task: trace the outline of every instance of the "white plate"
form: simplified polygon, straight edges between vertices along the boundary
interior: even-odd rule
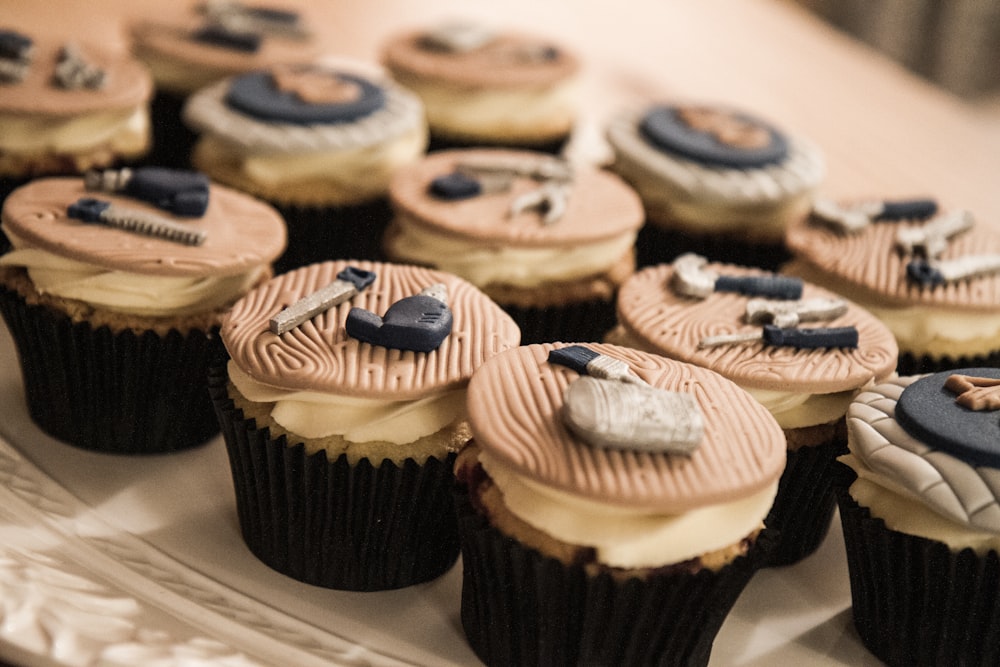
[[[62,444],[39,431],[27,415],[16,356],[5,327],[0,334],[0,652],[0,659],[35,665],[341,665],[422,665],[438,667],[479,664],[464,640],[459,621],[460,564],[434,582],[399,591],[372,593],[337,592],[306,585],[274,572],[255,559],[240,539],[226,451],[220,437],[195,450],[163,456],[128,457],[91,453]],[[837,520],[819,552],[795,566],[758,573],[737,603],[715,642],[711,665],[880,665],[860,644],[851,622],[848,582],[840,527]]]

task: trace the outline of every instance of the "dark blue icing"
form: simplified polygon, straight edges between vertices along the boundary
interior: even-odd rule
[[[387,348],[420,352],[429,352],[437,349],[452,330],[453,316],[447,304],[431,296],[417,295],[404,298],[391,305],[382,318],[370,311],[355,307],[349,311],[344,327],[348,335],[364,342]]]
[[[858,333],[856,328],[852,326],[844,327],[820,328],[782,328],[772,325],[765,325],[763,329],[763,340],[766,345],[804,349],[833,348],[856,348],[858,344]]]
[[[743,169],[763,167],[783,161],[788,155],[788,142],[784,135],[763,121],[744,114],[734,113],[733,118],[765,129],[771,138],[766,146],[754,148],[745,148],[723,143],[711,132],[696,130],[682,120],[677,107],[655,107],[644,115],[639,124],[640,132],[646,140],[660,149],[706,165]]]
[[[895,418],[907,433],[931,447],[946,452],[970,465],[979,466],[1000,467],[1000,414],[994,411],[972,411],[956,402],[956,394],[943,386],[949,375],[959,374],[977,377],[1000,378],[1000,368],[970,368],[939,372],[920,379],[909,385],[902,393],[896,405]]]
[[[351,122],[374,113],[385,105],[385,93],[382,88],[358,76],[322,70],[316,70],[345,81],[359,85],[361,93],[358,98],[349,102],[329,104],[316,104],[304,101],[293,92],[278,90],[270,73],[266,72],[254,72],[240,76],[233,80],[225,99],[226,104],[232,108],[261,120],[295,124],[330,124]]]
[[[460,200],[475,197],[482,193],[482,186],[478,180],[457,171],[432,179],[429,190],[432,195],[440,199],[449,200]]]
[[[938,210],[937,202],[932,199],[916,199],[912,200],[887,201],[882,202],[883,210],[872,218],[876,221],[922,220],[928,219],[936,214]]]
[[[929,262],[923,259],[916,259],[909,262],[906,266],[906,274],[908,279],[923,286],[932,287],[945,284],[946,281],[942,273]]]
[[[747,296],[756,296],[786,300],[796,300],[801,298],[803,290],[803,282],[800,278],[776,275],[754,276],[734,276],[720,275],[715,282],[714,288],[715,292],[732,292]]]
[[[33,41],[30,37],[12,30],[0,29],[0,58],[4,59],[25,60],[33,45]]]
[[[376,272],[364,270],[353,266],[348,266],[337,274],[338,279],[352,283],[359,292],[363,290],[372,284],[376,278]]]
[[[209,179],[202,173],[191,171],[158,167],[141,167],[133,170],[130,178],[124,188],[124,193],[132,197],[151,203],[160,208],[180,216],[197,217],[204,215],[209,202]]]
[[[68,217],[90,223],[101,221],[101,216],[110,206],[110,202],[94,198],[81,198],[67,207],[67,213]]]
[[[235,32],[216,25],[208,25],[194,32],[192,36],[197,41],[215,46],[248,53],[256,53],[260,48],[262,38],[260,34],[248,32]]]
[[[582,375],[588,375],[587,364],[600,355],[596,352],[588,348],[578,345],[573,345],[567,347],[551,350],[547,358],[548,363],[552,363],[565,366],[573,370]]]

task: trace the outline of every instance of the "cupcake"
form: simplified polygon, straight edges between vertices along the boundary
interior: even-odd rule
[[[524,346],[493,357],[477,370],[469,386],[468,403],[473,442],[460,453],[456,465],[463,568],[461,622],[470,646],[487,665],[705,665],[708,661],[714,637],[768,545],[760,530],[772,503],[786,455],[783,433],[768,412],[737,386],[712,371],[634,350],[603,344],[565,346],[559,343]]]
[[[608,341],[709,368],[739,385],[766,407],[784,431],[788,447],[787,462],[773,510],[766,521],[768,531],[777,532],[777,545],[769,556],[768,565],[786,565],[803,559],[820,545],[829,528],[835,504],[831,472],[837,456],[846,452],[845,416],[849,403],[862,388],[891,376],[895,368],[898,350],[891,332],[871,314],[828,291],[795,278],[776,276],[756,269],[713,263],[694,255],[685,255],[671,263],[645,268],[630,278],[621,288],[618,299],[619,326],[609,335]]]
[[[864,392],[851,405],[848,416],[850,454],[842,459],[846,464],[844,486],[838,493],[850,579],[854,623],[865,647],[890,666],[953,665],[996,665],[1000,659],[1000,460],[1000,397],[1000,371],[994,367],[943,371],[931,375],[899,377]]]
[[[413,30],[391,37],[383,47],[382,62],[396,80],[419,96],[426,107],[431,136],[431,150],[480,146],[516,147],[558,153],[569,138],[577,116],[576,83],[579,62],[571,52],[546,38],[464,22],[449,22],[424,30]]]
[[[812,215],[789,229],[787,240],[796,260],[782,270],[823,286],[861,305],[881,320],[895,335],[900,351],[898,370],[901,376],[972,366],[1000,366],[1000,233],[988,225],[977,223],[969,212],[960,210],[940,212],[934,199],[842,204],[821,200]]]
[[[139,20],[128,27],[135,55],[151,69],[155,83],[156,92],[152,102],[153,148],[149,160],[150,164],[175,167],[189,167],[189,155],[197,135],[182,123],[181,112],[186,98],[198,90],[222,79],[274,65],[312,62],[323,53],[316,34],[319,24],[300,10],[302,3],[268,0],[266,5],[249,5],[237,1],[211,0],[184,8],[159,6],[155,16]]]
[[[2,227],[13,247],[0,257],[0,308],[18,351],[29,412],[36,424],[49,435],[81,448],[123,454],[167,452],[199,445],[219,432],[205,383],[210,360],[222,352],[217,333],[224,311],[245,292],[271,275],[270,262],[283,250],[285,226],[271,207],[240,193],[208,182],[202,174],[139,169],[105,174],[104,193],[88,190],[82,178],[38,179],[14,191],[3,204]]]
[[[565,161],[537,152],[496,149],[469,149],[435,152],[416,164],[400,170],[390,184],[390,198],[395,213],[385,238],[385,253],[391,260],[428,265],[457,274],[476,285],[511,314],[522,329],[522,343],[599,340],[614,323],[614,296],[619,285],[634,271],[634,237],[642,222],[642,207],[635,193],[615,175],[592,168],[572,169]]]
[[[288,66],[252,72],[219,82],[194,94],[183,111],[186,121],[201,133],[191,160],[212,178],[265,199],[280,209],[289,227],[288,249],[278,263],[278,272],[320,261],[337,258],[378,259],[381,234],[391,215],[386,195],[391,176],[401,167],[419,159],[426,147],[427,132],[421,101],[394,83],[347,71],[316,66]]]
[[[0,25],[0,203],[16,187],[39,175],[79,174],[88,169],[136,159],[148,150],[150,129],[148,103],[153,92],[149,72],[136,61],[91,44],[61,43],[48,38],[41,32],[23,32],[7,29]]]
[[[789,256],[782,243],[786,226],[808,214],[814,193],[824,174],[824,161],[820,150],[807,140],[784,133],[766,121],[737,110],[712,104],[657,104],[646,108],[622,112],[611,120],[605,133],[614,153],[613,170],[634,186],[644,203],[647,218],[636,249],[640,267],[667,261],[687,252],[699,253],[714,261],[774,269]]]
[[[242,536],[252,552],[272,569],[309,584],[344,590],[369,591],[400,588],[430,580],[450,569],[458,555],[458,540],[452,495],[454,455],[470,438],[466,417],[466,385],[474,369],[488,357],[518,344],[518,332],[512,320],[475,287],[452,275],[419,267],[368,262],[338,261],[311,265],[276,277],[235,304],[220,333],[231,358],[211,375],[211,390],[230,459]]]

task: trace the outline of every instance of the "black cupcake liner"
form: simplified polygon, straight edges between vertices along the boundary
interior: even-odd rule
[[[787,453],[787,464],[781,476],[774,504],[765,521],[765,531],[775,534],[775,545],[765,563],[765,567],[786,566],[797,562],[816,551],[828,533],[836,504],[836,496],[833,487],[833,471],[838,456],[847,453],[846,443],[840,440],[821,445],[801,448]]]
[[[848,563],[854,623],[863,643],[872,653],[892,667],[908,667],[954,665],[987,667],[1000,664],[1000,559],[994,550],[981,557],[970,549],[954,552],[943,543],[892,530],[851,497],[848,488],[854,477],[853,471],[839,463],[842,471],[836,487]]]
[[[636,253],[637,269],[670,262],[682,254],[690,252],[704,256],[710,261],[765,269],[771,271],[776,271],[793,256],[783,242],[768,243],[749,240],[738,233],[722,234],[702,234],[667,228],[648,222],[638,231],[636,242]]]
[[[192,169],[191,157],[198,135],[182,121],[182,111],[187,99],[187,95],[163,91],[156,91],[150,103],[151,140],[151,149],[142,160],[142,164],[180,169]]]
[[[286,205],[272,202],[285,219],[288,232],[288,246],[280,258],[274,263],[275,273],[282,273],[311,264],[334,259],[349,259],[383,261],[384,257],[381,246],[383,234],[392,216],[392,209],[386,197],[380,197],[369,202],[352,206],[330,207],[310,207]]]
[[[931,373],[954,369],[985,367],[995,368],[1000,367],[1000,350],[986,355],[970,356],[956,356],[932,357],[925,355],[918,356],[908,352],[900,351],[897,366],[897,372],[900,376],[904,376]]]
[[[569,142],[571,135],[569,134],[553,139],[535,143],[513,142],[502,142],[485,140],[477,141],[470,139],[460,139],[436,134],[432,131],[430,135],[427,149],[428,153],[437,151],[476,148],[497,148],[529,150],[556,156],[561,155],[564,149]]]
[[[733,605],[752,576],[769,545],[763,534],[749,552],[716,572],[706,570],[696,573],[654,573],[643,579],[616,580],[610,573],[588,575],[581,566],[567,566],[503,535],[474,510],[464,489],[458,488],[456,497],[462,546],[463,580],[460,618],[469,646],[489,666],[526,665],[707,665],[715,637]]]
[[[572,302],[550,307],[524,307],[501,303],[497,304],[515,321],[521,331],[521,345],[550,342],[600,342],[616,323],[615,299],[609,300],[595,299],[586,301]]]
[[[106,327],[94,328],[88,323],[73,323],[69,317],[45,306],[29,305],[18,293],[0,286],[0,308],[18,351],[29,413],[34,422],[49,435],[82,449],[121,454],[150,454],[170,452],[201,445],[219,432],[204,378],[210,361],[223,349],[215,332],[191,332],[185,336],[174,330],[162,337],[151,331],[137,334],[130,330],[114,333]]]
[[[341,590],[368,591],[395,589],[433,580],[451,568],[460,552],[452,495],[454,453],[442,460],[432,458],[422,465],[409,458],[400,466],[384,460],[378,467],[365,460],[350,466],[345,454],[330,462],[324,452],[307,455],[301,443],[289,445],[286,437],[271,438],[268,428],[260,428],[235,407],[226,390],[227,374],[222,363],[209,372],[210,390],[228,452],[235,489],[237,511],[243,539],[255,556],[274,570],[308,584]]]

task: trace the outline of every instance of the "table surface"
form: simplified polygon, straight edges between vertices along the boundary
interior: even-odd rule
[[[244,659],[278,663],[293,655],[300,664],[467,664],[473,661],[457,626],[458,575],[454,570],[438,582],[402,592],[361,595],[317,590],[274,574],[247,554],[238,537],[224,449],[219,439],[193,452],[149,459],[117,459],[76,451],[41,435],[26,416],[10,339],[3,331],[0,335],[0,496],[0,548],[0,571],[0,587],[7,597],[23,593],[21,645],[10,644],[11,618],[0,624],[0,657],[30,663],[87,664],[97,647],[118,643],[122,665],[170,646],[169,637],[181,637],[184,650],[242,665]],[[724,102],[751,110],[815,141],[825,150],[829,167],[823,195],[850,198],[935,195],[945,207],[967,207],[983,222],[1000,225],[1000,200],[994,188],[1000,160],[1000,116],[941,91],[821,22],[791,2],[764,0],[677,2],[631,0],[627,3],[582,3],[575,0],[507,0],[495,3],[448,0],[384,0],[367,3],[329,0],[308,5],[330,29],[329,54],[373,61],[385,36],[404,27],[426,25],[448,18],[475,18],[550,35],[582,53],[584,113],[570,152],[572,159],[601,162],[610,156],[600,130],[606,118],[619,108],[674,97]],[[712,664],[875,665],[851,627],[842,538],[836,524],[820,551],[802,564],[757,575],[720,633]],[[94,34],[124,49],[123,23],[167,3],[148,0],[44,0],[0,0],[0,22],[11,27],[34,25],[41,13],[50,32],[74,39],[80,12],[103,11],[122,20],[109,20]],[[98,636],[83,627],[97,613],[116,617]],[[68,600],[58,590],[84,591]],[[52,595],[34,600],[40,589]]]

